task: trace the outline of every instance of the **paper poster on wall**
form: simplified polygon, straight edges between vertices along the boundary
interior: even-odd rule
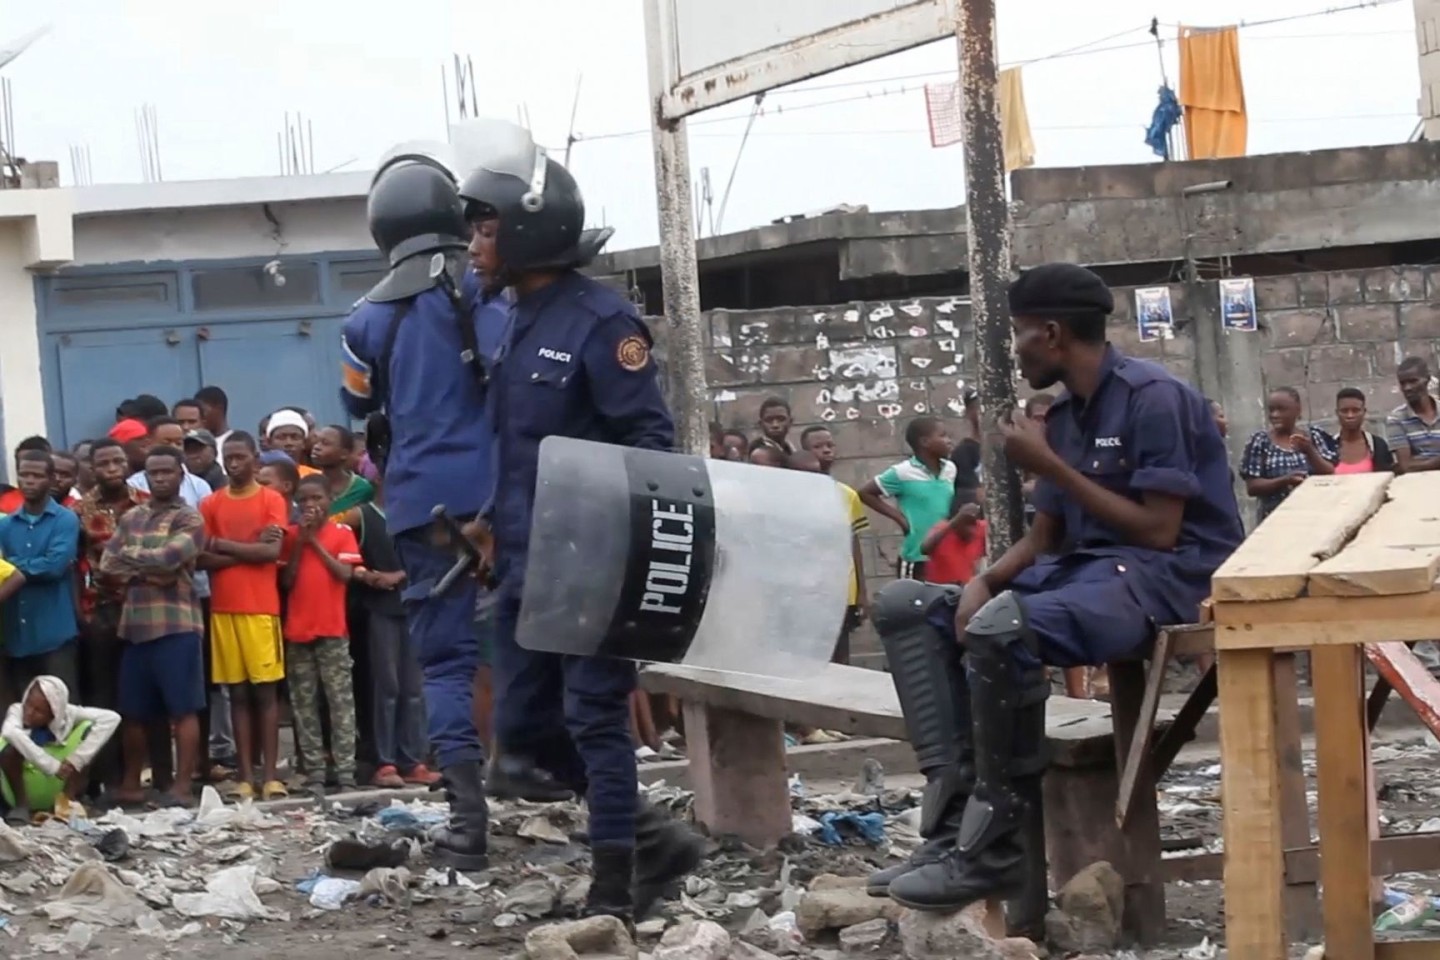
[[[1257,332],[1257,317],[1253,277],[1220,279],[1218,282],[1223,327],[1228,331]]]
[[[1139,338],[1143,343],[1173,337],[1173,314],[1169,287],[1136,288],[1135,293],[1135,309]]]

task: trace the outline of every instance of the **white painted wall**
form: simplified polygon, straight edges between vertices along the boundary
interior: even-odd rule
[[[0,429],[7,449],[24,437],[45,432],[45,415],[41,377],[34,270],[48,268],[69,261],[73,255],[71,230],[73,198],[61,190],[0,190],[0,411],[4,411]]]
[[[0,352],[0,401],[3,405],[3,429],[6,451],[24,437],[46,433],[33,276],[24,267],[24,221],[0,221],[0,340],[4,345]]]
[[[278,228],[267,219],[263,205],[76,215],[74,223],[75,266],[138,262],[216,259],[370,250],[375,248],[366,226],[364,197],[268,204]]]

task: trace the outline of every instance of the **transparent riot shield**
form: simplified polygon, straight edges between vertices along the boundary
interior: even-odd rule
[[[851,573],[851,534],[845,505],[835,481],[823,475],[552,437],[541,443],[534,514],[517,639],[521,646],[537,651],[608,656],[802,680],[831,657],[846,610]]]

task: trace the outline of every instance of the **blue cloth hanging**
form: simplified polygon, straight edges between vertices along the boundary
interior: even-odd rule
[[[1159,89],[1159,101],[1156,106],[1146,132],[1145,141],[1155,154],[1165,160],[1171,160],[1168,135],[1181,118],[1182,110],[1175,93],[1168,85],[1162,85]]]

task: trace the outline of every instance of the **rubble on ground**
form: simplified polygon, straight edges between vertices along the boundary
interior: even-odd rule
[[[1083,954],[1135,959],[1119,932],[1123,914],[1118,878],[1107,864],[1093,865],[1060,891],[1047,922],[1048,946],[996,935],[970,913],[922,916],[865,893],[862,878],[918,846],[918,780],[886,776],[872,760],[847,785],[791,783],[796,834],[771,851],[757,851],[731,838],[712,838],[706,863],[630,933],[604,918],[576,921],[589,885],[583,806],[576,804],[493,803],[491,870],[467,876],[434,867],[424,852],[424,837],[446,814],[436,794],[404,798],[379,793],[362,803],[225,804],[209,789],[198,808],[85,816],[16,829],[0,825],[0,954],[10,959],[90,955],[130,960],[153,956],[196,957],[247,947],[263,950],[391,948],[429,957],[453,948],[480,950],[480,956],[553,960],[620,958],[627,960],[835,960],[979,955],[1010,960]],[[1428,742],[1391,742],[1375,746],[1386,832],[1439,828],[1440,782]],[[1170,847],[1219,849],[1219,766],[1204,763],[1177,766],[1160,791],[1162,829]],[[1169,945],[1145,952],[1146,960],[1207,960],[1223,940],[1218,883],[1171,885]],[[691,794],[662,783],[647,788],[648,799],[686,818]],[[1421,876],[1390,879],[1396,897],[1434,891]]]

